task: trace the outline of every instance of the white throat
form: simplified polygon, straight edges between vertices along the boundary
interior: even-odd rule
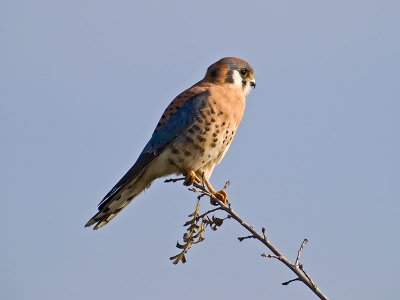
[[[243,92],[245,96],[247,96],[251,89],[249,81],[246,81],[245,85],[243,85],[243,80],[241,76],[237,70],[234,70],[233,73],[233,79],[234,83],[233,83],[237,89],[239,89]]]

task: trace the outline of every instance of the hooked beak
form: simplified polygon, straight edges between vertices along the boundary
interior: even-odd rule
[[[256,86],[256,85],[255,81],[250,81],[250,85],[254,90]]]

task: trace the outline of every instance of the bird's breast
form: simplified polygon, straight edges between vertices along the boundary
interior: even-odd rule
[[[172,144],[170,148],[169,162],[183,171],[192,170],[196,171],[211,163],[217,164],[224,156],[232,141],[243,114],[244,104],[240,103],[235,107],[231,104],[224,103],[223,100],[227,100],[226,97],[216,98],[211,96],[209,100],[199,111],[193,125],[180,135]]]

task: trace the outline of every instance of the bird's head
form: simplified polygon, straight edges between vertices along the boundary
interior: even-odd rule
[[[251,88],[255,88],[256,85],[254,77],[254,71],[252,67],[245,61],[239,58],[231,57],[225,57],[210,66],[207,70],[204,80],[209,81],[214,83],[227,84],[233,84],[238,88],[242,89],[245,95],[247,95]]]

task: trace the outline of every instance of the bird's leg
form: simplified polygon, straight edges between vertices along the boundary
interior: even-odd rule
[[[204,182],[206,185],[211,194],[213,194],[214,197],[220,200],[226,204],[227,202],[227,193],[225,189],[221,189],[220,191],[216,191],[208,180],[209,179],[203,178]],[[216,203],[212,203],[215,201],[211,201],[211,204],[216,205]]]
[[[201,183],[201,180],[196,174],[193,170],[191,170],[187,172],[186,171],[184,183],[182,183],[186,186],[191,186],[194,182]]]

